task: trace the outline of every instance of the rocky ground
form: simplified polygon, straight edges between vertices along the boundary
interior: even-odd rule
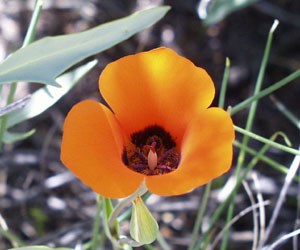
[[[97,83],[100,72],[107,63],[126,55],[160,46],[167,46],[173,48],[209,72],[219,90],[223,74],[225,58],[229,57],[232,62],[226,106],[234,105],[250,96],[254,87],[268,32],[275,18],[279,19],[280,23],[276,31],[264,85],[265,88],[300,68],[300,1],[293,0],[260,1],[244,9],[237,11],[214,25],[207,27],[199,17],[198,0],[181,1],[105,0],[101,1],[91,0],[86,1],[74,0],[45,0],[44,8],[37,29],[37,39],[45,36],[71,33],[81,31],[99,24],[125,16],[139,9],[147,7],[152,4],[166,4],[172,7],[166,17],[153,27],[114,47],[96,56],[99,62],[95,69],[87,76],[66,96],[44,114],[19,126],[16,130],[23,131],[30,128],[37,128],[36,134],[26,140],[12,145],[6,145],[5,150],[0,157],[0,211],[8,226],[16,235],[29,244],[48,244],[58,246],[73,246],[79,242],[85,242],[90,238],[93,219],[95,212],[95,194],[67,171],[60,161],[60,147],[64,117],[70,108],[80,100],[91,98],[101,100]],[[191,193],[183,196],[165,198],[153,196],[149,199],[149,208],[159,220],[162,233],[174,249],[185,249],[190,241],[192,228],[202,193],[202,187]],[[0,4],[0,59],[21,46],[31,16],[33,1],[3,0]],[[269,137],[278,130],[284,131],[297,149],[299,143],[299,130],[284,117],[275,107],[271,99],[267,97],[260,102],[254,128],[256,133]],[[269,219],[285,176],[263,164],[257,164],[256,173],[261,181],[263,196],[271,201],[271,205],[267,207],[267,219]],[[279,218],[272,240],[278,236],[293,230],[297,215],[297,184],[293,183]],[[241,218],[234,226],[230,238],[230,249],[250,249],[253,236],[252,214]],[[300,91],[298,79],[291,84],[273,94],[290,109],[296,116],[300,117],[299,101]],[[288,167],[293,157],[273,149],[268,155]],[[236,214],[251,203],[242,189],[237,198]],[[40,86],[35,84],[24,84],[18,88],[18,97],[30,92]],[[243,111],[233,117],[237,125],[244,126],[247,112]],[[213,211],[218,204],[217,190],[214,190],[209,203],[209,211]],[[0,237],[0,249],[11,247],[6,239]],[[289,243],[279,249],[292,249]],[[254,148],[261,147],[257,142],[251,142]],[[205,218],[204,222],[209,219],[209,212]],[[223,228],[220,220],[219,228]],[[237,133],[237,139],[242,138]],[[128,226],[125,222],[124,229]]]

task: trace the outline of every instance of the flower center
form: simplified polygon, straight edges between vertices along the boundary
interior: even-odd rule
[[[180,159],[180,155],[176,149],[176,144],[169,133],[165,131],[162,127],[156,125],[154,126],[150,126],[141,131],[131,134],[131,143],[125,146],[122,157],[124,164],[130,169],[139,173],[147,175],[160,175],[168,173],[174,171],[178,167]]]

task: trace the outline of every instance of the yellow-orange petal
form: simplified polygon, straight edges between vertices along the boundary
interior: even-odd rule
[[[199,186],[205,184],[223,174],[230,168],[232,161],[232,143],[234,139],[234,133],[233,124],[231,119],[227,112],[219,108],[209,108],[193,119],[188,127],[182,143],[181,154],[181,160],[177,170],[165,175],[157,176],[146,176],[146,184],[149,190],[154,193],[160,195],[177,195],[186,193]]]
[[[128,169],[122,162],[123,139],[121,130],[112,112],[103,105],[95,101],[83,101],[73,107],[67,116],[64,126],[64,131],[61,148],[61,158],[66,167],[67,167],[87,185],[91,187],[96,192],[108,198],[120,198],[125,197],[133,193],[140,185],[145,177]]]
[[[197,67],[190,61],[168,48],[160,48],[124,57],[106,66],[99,79],[100,91],[105,99],[128,134],[142,130],[146,127],[152,125],[157,125],[161,126],[172,135],[177,142],[181,140],[186,126],[195,112],[206,109],[211,103],[215,92],[213,83],[206,71],[201,68]]]

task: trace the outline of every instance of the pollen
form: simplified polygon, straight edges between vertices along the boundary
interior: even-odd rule
[[[154,125],[156,126],[150,126],[141,131],[135,133],[131,135],[131,143],[125,146],[124,149],[122,158],[125,165],[132,170],[145,175],[159,175],[166,174],[173,171],[177,169],[180,159],[180,155],[176,149],[176,144],[174,140],[169,133],[165,131],[162,127]]]

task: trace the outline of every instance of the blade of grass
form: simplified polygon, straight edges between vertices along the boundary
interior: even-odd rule
[[[37,23],[39,19],[43,5],[43,1],[41,0],[36,0],[35,3],[34,9],[31,21],[28,28],[22,47],[24,47],[28,45],[34,41],[36,33],[36,29]]]
[[[270,96],[271,99],[277,108],[282,114],[286,116],[287,119],[291,122],[299,129],[300,129],[300,121],[291,111],[286,108],[284,104],[279,101],[274,95]]]
[[[225,68],[223,76],[223,78],[221,86],[219,101],[218,105],[220,108],[224,108],[225,99],[226,93],[228,82],[229,75],[230,69],[230,61],[228,57],[226,57]]]
[[[162,250],[171,250],[171,248],[160,232],[160,230],[157,235],[157,240]]]
[[[257,80],[255,86],[254,95],[260,92],[263,81],[265,74],[266,68],[270,53],[272,42],[274,32],[280,21],[275,20],[270,30],[264,52]],[[252,102],[250,108],[246,123],[246,130],[251,131],[257,108],[258,100]],[[238,156],[235,176],[238,180],[240,174],[241,168],[244,163],[245,157],[246,154],[244,150],[241,150]],[[233,195],[230,204],[227,214],[227,222],[231,221],[233,215],[234,207],[234,199],[235,195]],[[226,250],[228,242],[229,236],[229,228],[224,234],[221,246],[221,250]],[[248,144],[250,137],[246,134],[242,139],[242,143],[245,147]]]
[[[10,231],[5,220],[0,213],[0,236],[2,236],[8,240],[9,240],[12,246],[15,247],[19,247],[25,245],[14,233]]]
[[[277,90],[296,79],[300,77],[300,69],[299,69],[286,77],[270,86],[271,87],[266,88],[258,93],[258,94],[252,96],[243,101],[230,109],[230,113],[232,116],[240,111],[244,109],[248,106],[254,101],[256,101],[266,96],[267,96]]]
[[[296,149],[286,146],[283,145],[279,143],[277,143],[264,137],[258,135],[254,133],[248,131],[239,127],[234,125],[235,131],[239,132],[240,133],[245,134],[250,137],[254,139],[263,143],[268,144],[273,147],[281,150],[294,155],[300,155],[300,151]]]
[[[212,182],[210,182],[206,185],[203,197],[201,202],[201,206],[199,210],[198,211],[195,223],[193,227],[192,238],[191,244],[189,246],[188,250],[192,250],[194,247],[198,237],[203,217],[207,204],[211,188]],[[228,82],[230,67],[230,62],[229,58],[226,58],[225,67],[222,81],[220,94],[218,107],[223,108],[224,106],[226,93]]]
[[[202,200],[200,209],[198,211],[195,223],[193,229],[192,236],[192,240],[188,250],[193,250],[196,243],[199,236],[199,232],[200,230],[203,217],[207,204],[211,188],[212,182],[209,182],[206,186]]]
[[[220,205],[216,210],[212,216],[210,220],[210,223],[208,228],[202,237],[203,239],[198,240],[195,249],[206,249],[209,242],[208,238],[212,237],[211,232],[215,224],[224,210],[225,208],[230,202],[232,198],[238,190],[242,183],[242,182],[246,177],[248,173],[252,170],[267,151],[269,149],[270,145],[267,144],[262,147],[260,151],[256,153],[256,154],[249,163],[241,175],[237,180],[234,188],[230,194]],[[279,135],[281,135],[281,133],[276,133],[269,139],[273,141],[276,140]]]
[[[262,155],[262,156],[259,157],[259,160],[267,164],[271,167],[278,171],[279,171],[284,174],[287,174],[288,170],[284,165],[280,164],[273,160],[268,157]],[[257,151],[252,149],[248,147],[243,147],[241,143],[237,141],[234,141],[234,146],[239,147],[237,148],[242,148],[249,154],[253,156],[257,156],[258,154],[258,152]],[[299,183],[299,177],[297,176],[295,176],[294,179],[296,181]]]

